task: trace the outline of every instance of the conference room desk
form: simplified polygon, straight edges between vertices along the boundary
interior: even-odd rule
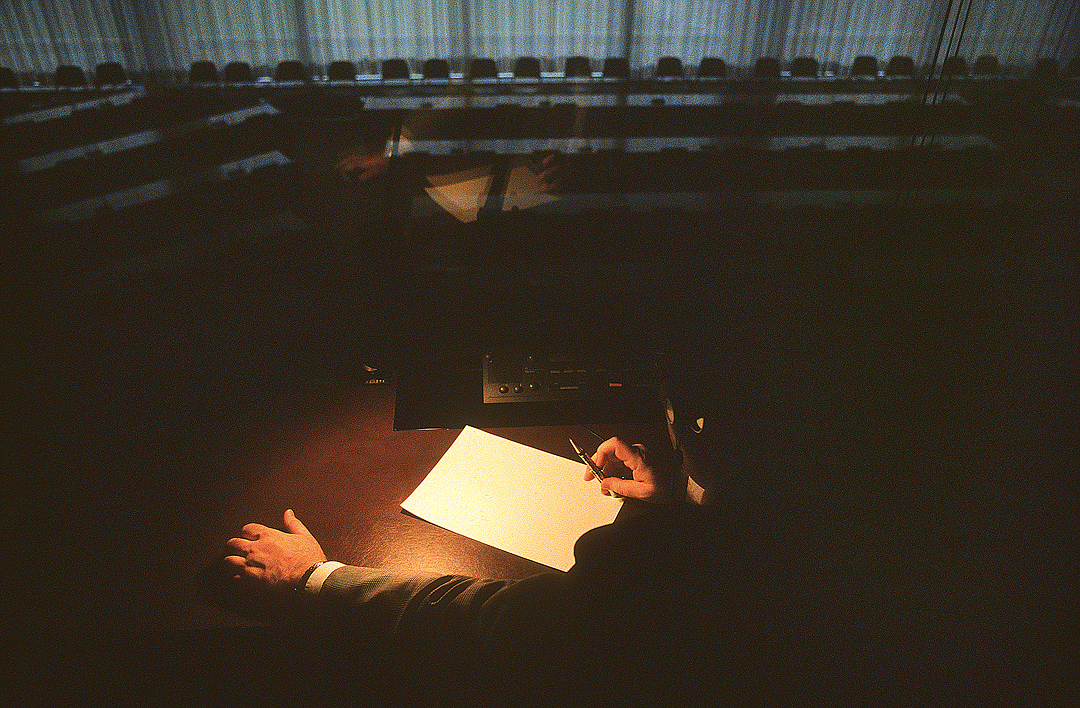
[[[251,625],[251,621],[204,597],[199,588],[204,572],[224,555],[225,543],[250,521],[281,528],[283,511],[290,507],[318,539],[329,559],[398,571],[424,571],[519,580],[552,569],[473,540],[404,513],[399,506],[421,482],[454,441],[460,430],[393,430],[394,385],[355,385],[329,405],[310,415],[294,415],[287,424],[256,432],[240,447],[250,450],[234,457],[235,467],[207,486],[201,495],[205,503],[198,513],[199,523],[178,524],[162,543],[174,550],[176,563],[150,571],[161,575],[150,579],[154,627],[181,631]],[[651,445],[666,444],[666,431],[653,431],[650,438],[642,428],[602,424],[487,429],[495,435],[572,459],[571,436],[591,453],[600,441],[593,433],[606,437],[617,434]],[[522,497],[530,494],[529,470],[511,470],[520,477]]]

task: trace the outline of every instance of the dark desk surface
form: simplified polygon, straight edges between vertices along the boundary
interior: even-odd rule
[[[196,597],[197,573],[221,554],[227,539],[236,535],[245,523],[256,522],[280,528],[283,510],[291,507],[321,543],[329,558],[347,563],[407,571],[430,571],[519,580],[550,568],[472,540],[401,512],[400,503],[416,488],[456,438],[460,430],[392,430],[394,394],[393,385],[357,385],[329,410],[322,410],[307,418],[300,417],[281,430],[261,430],[252,434],[264,439],[235,461],[236,467],[203,490],[199,523],[174,525],[167,543],[178,554],[175,565],[153,569],[150,581],[150,617],[157,627],[180,630],[246,624],[244,619]],[[567,437],[575,437],[588,449],[600,442],[581,425],[489,429],[494,434],[570,458]],[[602,437],[637,433],[604,425],[588,426]]]

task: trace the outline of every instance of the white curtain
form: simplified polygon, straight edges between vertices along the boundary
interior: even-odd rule
[[[1063,66],[1080,52],[1080,2],[1071,0],[1045,3],[1015,2],[985,2],[976,4],[970,16],[961,50],[969,59],[982,55],[996,55],[1003,65],[1022,65],[1041,57],[1057,57]]]
[[[592,58],[597,70],[603,59],[609,56],[624,56],[626,41],[626,0],[598,0],[586,2],[579,0],[464,0],[466,4],[467,40],[466,55],[495,58],[504,70],[509,70],[517,57],[529,56],[547,60],[554,70],[562,70],[566,57],[579,55]]]
[[[385,58],[410,59],[415,70],[425,58],[493,57],[507,70],[518,56],[536,56],[558,71],[568,55],[585,55],[598,67],[604,57],[628,55],[633,68],[648,68],[661,56],[676,56],[692,67],[704,56],[720,56],[730,65],[751,66],[761,55],[787,60],[802,54],[845,67],[858,55],[872,55],[884,61],[896,54],[911,55],[920,65],[932,59],[949,0],[914,0],[908,4],[879,0],[409,0],[89,0],[58,2],[33,0],[8,0],[0,5],[0,64],[21,71],[48,73],[66,62],[90,69],[102,61],[117,61],[132,71],[154,70],[181,75],[193,61],[208,59],[219,66],[238,59],[269,72],[281,60],[295,59],[320,66],[341,58],[374,68]],[[1002,65],[1024,67],[1041,57],[1056,57],[1063,65],[1076,55],[1080,38],[1080,0],[972,0],[958,52],[970,61],[983,54],[997,55]],[[945,36],[955,42],[960,32]]]
[[[256,0],[140,0],[148,10],[148,23],[158,34],[154,39],[161,43],[155,52],[168,57],[165,66],[181,72],[194,61],[209,59],[220,67],[234,60],[245,61],[257,68],[271,68],[284,59],[295,59],[299,48],[306,45],[306,40],[301,34],[293,2],[260,2]]]
[[[134,9],[130,3],[105,0],[57,3],[34,0],[4,0],[0,5],[0,65],[24,72],[40,73],[51,72],[59,65],[70,64],[91,70],[99,63],[114,61],[126,66],[140,67],[145,63],[142,44],[138,39]]]
[[[410,2],[395,2],[391,0],[306,0],[300,3],[309,41],[311,62],[323,66],[335,60],[348,60],[360,64],[366,61],[374,64],[388,58],[402,58],[410,61],[413,69],[418,71],[426,58],[448,58],[461,55],[460,3],[453,0],[414,0]]]
[[[924,0],[901,4],[890,0],[730,0],[721,3],[702,0],[635,0],[631,63],[646,67],[662,56],[676,56],[693,65],[703,56],[717,56],[734,65],[752,66],[759,56],[772,56],[784,61],[799,56],[813,56],[823,65],[833,63],[848,67],[857,55],[877,56],[882,62],[895,55],[911,55],[918,65],[931,62],[949,4],[947,0]],[[970,62],[982,54],[996,55],[1002,65],[1029,65],[1039,57],[1056,56],[1064,64],[1077,53],[1080,30],[1075,0],[1051,2],[1032,0],[973,0],[967,13],[968,3],[953,2],[949,25],[942,48],[945,52],[951,35],[956,45],[963,27],[962,37],[957,51]],[[955,35],[950,31],[958,9],[963,9]]]

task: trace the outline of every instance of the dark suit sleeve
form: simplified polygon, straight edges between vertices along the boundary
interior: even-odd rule
[[[530,595],[535,603],[553,594],[564,585],[565,574],[552,572],[523,581],[491,580],[455,575],[395,573],[371,568],[345,566],[332,572],[324,582],[317,601],[317,621],[342,633],[358,637],[371,637],[406,643],[427,642],[436,637],[454,637],[460,640],[490,640],[503,631],[500,626],[512,608],[521,609],[521,595]]]
[[[518,581],[484,579],[455,575],[392,572],[348,565],[337,569],[326,578],[317,598],[317,622],[343,636],[384,639],[398,643],[442,641],[523,643],[550,641],[574,631],[592,631],[607,608],[624,607],[621,618],[626,621],[626,606],[643,607],[639,590],[644,576],[672,570],[658,562],[659,549],[671,546],[666,533],[658,533],[657,524],[621,521],[586,532],[575,544],[575,566],[567,573],[552,571]]]
[[[439,704],[545,704],[553,697],[575,696],[577,704],[591,697],[609,698],[612,691],[631,696],[643,706],[661,690],[651,669],[670,660],[658,656],[668,644],[654,641],[659,628],[671,629],[671,623],[654,613],[658,603],[674,607],[655,574],[670,574],[671,566],[658,560],[657,549],[671,546],[654,524],[618,522],[586,533],[575,545],[576,565],[567,573],[552,571],[518,581],[490,580],[454,575],[399,573],[353,566],[340,567],[324,579],[311,621],[335,658],[362,655],[360,663],[380,662],[378,681],[393,681],[388,691],[392,697],[426,690]],[[598,680],[598,667],[632,656],[635,668],[615,681]],[[445,703],[441,699],[446,695],[457,697]]]
[[[567,649],[569,618],[575,604],[568,574],[556,572],[543,573],[521,581],[490,580],[454,575],[396,573],[347,565],[330,574],[322,586],[310,627],[316,630],[324,656],[336,665],[332,673],[373,696],[376,705],[499,705],[506,701],[537,700],[569,690],[577,657]]]

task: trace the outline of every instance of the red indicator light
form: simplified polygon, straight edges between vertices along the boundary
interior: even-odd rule
[[[609,387],[621,387],[623,383],[619,382],[609,382]]]

